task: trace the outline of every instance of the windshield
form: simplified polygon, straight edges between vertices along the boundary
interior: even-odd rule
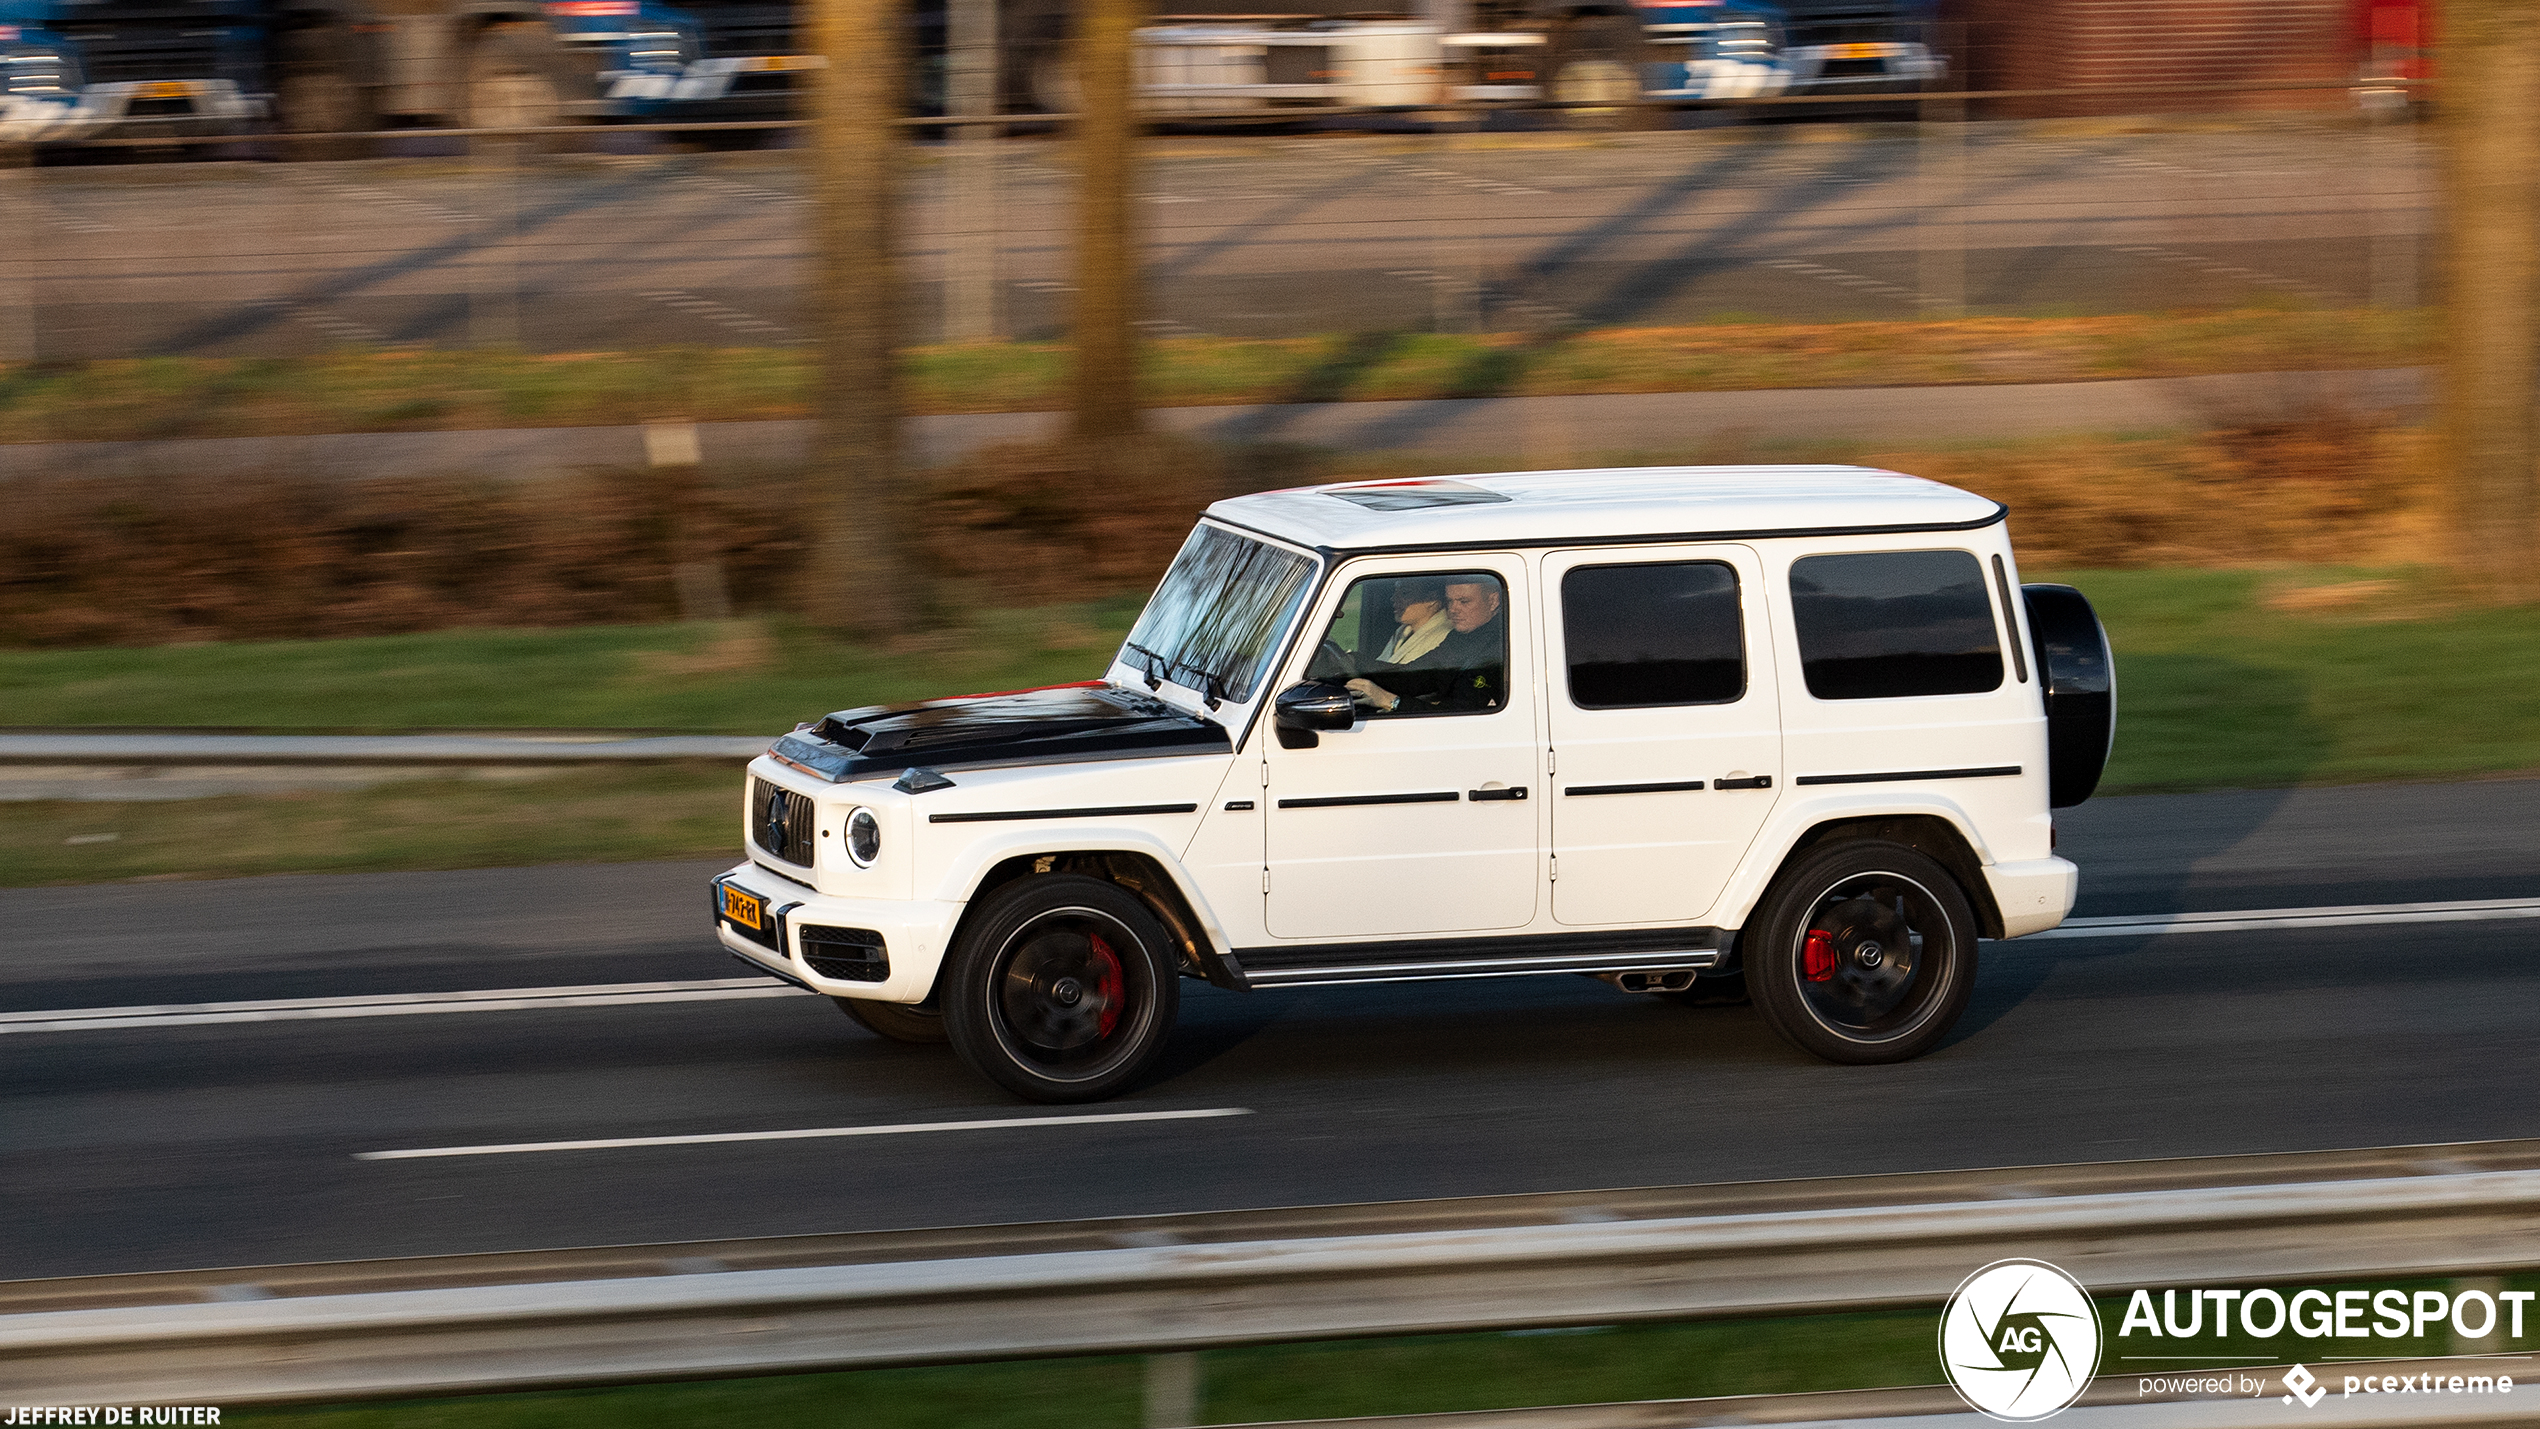
[[[1273,641],[1303,597],[1314,564],[1310,558],[1204,524],[1194,529],[1134,628],[1121,656],[1124,663],[1217,700],[1244,702],[1253,698]]]

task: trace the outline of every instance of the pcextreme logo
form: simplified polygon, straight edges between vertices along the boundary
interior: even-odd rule
[[[1961,1283],[1944,1309],[1939,1332],[1939,1357],[1948,1380],[1970,1407],[1994,1420],[2018,1423],[2047,1419],[2073,1404],[2090,1384],[2102,1354],[2102,1332],[2095,1305],[2078,1281],[2053,1265],[2037,1260],[2007,1259],[1984,1266]]]

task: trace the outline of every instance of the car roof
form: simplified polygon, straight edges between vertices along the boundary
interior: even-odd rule
[[[1975,529],[2002,519],[2007,509],[1993,500],[1930,480],[1874,468],[1834,465],[1751,465],[1648,467],[1500,473],[1332,484],[1264,492],[1218,501],[1207,514],[1225,523],[1333,553],[1615,543],[1656,539]]]

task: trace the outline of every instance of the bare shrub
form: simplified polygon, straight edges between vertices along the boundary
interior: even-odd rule
[[[929,475],[923,523],[928,556],[942,574],[979,584],[1010,600],[1075,600],[1151,585],[1180,546],[1201,510],[1230,490],[1229,464],[1217,449],[1182,437],[1154,436],[1096,446],[1062,441],[1007,444],[986,448]]]

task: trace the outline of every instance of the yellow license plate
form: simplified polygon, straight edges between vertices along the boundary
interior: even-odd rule
[[[192,82],[176,81],[172,82],[154,82],[141,85],[137,92],[137,97],[145,99],[163,99],[191,97],[198,87]]]
[[[722,912],[726,918],[753,931],[763,930],[763,903],[760,898],[727,885],[722,890]]]
[[[1849,43],[1828,46],[1824,54],[1828,60],[1864,60],[1884,58],[1893,53],[1896,47],[1886,43]]]
[[[770,56],[758,58],[751,62],[751,67],[761,71],[779,72],[820,68],[822,62],[819,56]]]

